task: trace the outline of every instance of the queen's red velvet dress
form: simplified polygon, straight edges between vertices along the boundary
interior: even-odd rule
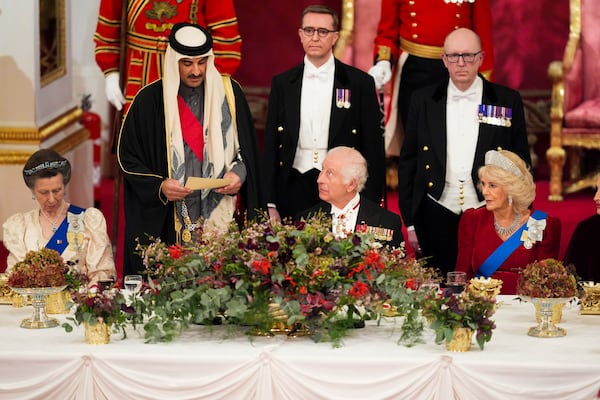
[[[458,236],[458,253],[455,271],[465,271],[468,279],[476,275],[479,268],[486,259],[503,243],[503,239],[498,235],[494,227],[494,220],[493,213],[483,207],[476,209],[468,209],[463,215],[460,220]],[[548,215],[542,240],[534,243],[531,249],[527,249],[521,244],[500,266],[492,276],[492,278],[503,280],[502,294],[515,294],[519,271],[531,262],[548,258],[558,258],[560,243],[561,229],[560,220]]]

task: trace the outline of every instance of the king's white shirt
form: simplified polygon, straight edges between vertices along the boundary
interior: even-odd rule
[[[356,226],[360,202],[360,194],[356,193],[354,197],[341,209],[333,205],[331,209],[332,219],[332,231],[336,238],[345,238],[350,233],[354,232]]]

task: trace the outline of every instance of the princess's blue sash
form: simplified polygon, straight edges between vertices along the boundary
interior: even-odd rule
[[[56,251],[61,255],[68,245],[67,239],[68,223],[68,218],[65,218],[54,234],[47,243],[45,247]],[[80,214],[85,211],[85,209],[72,205],[70,205],[67,211],[73,214]]]
[[[514,233],[487,258],[480,267],[477,272],[477,276],[490,277],[504,262],[522,243],[521,239],[522,233],[528,225],[524,224]],[[538,220],[546,219],[547,213],[537,210],[533,212],[531,218]]]

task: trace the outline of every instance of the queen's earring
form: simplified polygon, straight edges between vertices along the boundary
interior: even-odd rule
[[[513,200],[512,195],[511,197],[509,194],[508,199],[509,206],[512,206],[513,202]]]

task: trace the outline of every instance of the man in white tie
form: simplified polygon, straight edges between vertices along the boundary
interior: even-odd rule
[[[381,200],[385,183],[385,162],[381,116],[373,78],[364,72],[342,63],[333,57],[333,48],[339,36],[339,18],[333,10],[323,5],[312,5],[303,10],[302,25],[297,31],[306,55],[303,63],[274,77],[272,81],[264,139],[263,168],[265,193],[270,217],[277,220],[288,217],[292,218],[299,212],[309,208],[319,201],[316,182],[327,150],[333,147],[343,145],[357,149],[367,159],[369,176],[363,195],[378,204]]]
[[[305,219],[320,212],[331,216],[332,225],[331,230],[337,238],[344,238],[358,231],[373,234],[373,239],[384,245],[388,245],[392,247],[399,247],[403,242],[402,227],[399,215],[385,209],[361,195],[367,179],[367,164],[365,158],[356,150],[349,147],[341,146],[330,149],[323,162],[322,169],[317,180],[319,196],[322,201],[311,208],[297,215],[296,219]]]
[[[439,268],[443,274],[454,269],[456,261],[458,225],[462,212],[469,208],[475,208],[484,204],[484,199],[477,189],[477,171],[484,163],[485,153],[489,150],[507,149],[514,152],[531,165],[522,101],[519,93],[509,88],[489,82],[477,73],[484,58],[480,39],[474,31],[462,28],[453,31],[446,37],[442,59],[449,73],[449,80],[419,90],[413,93],[408,115],[404,141],[399,160],[399,202],[401,214],[408,231],[407,239],[411,247],[420,255],[427,257],[430,265]]]

